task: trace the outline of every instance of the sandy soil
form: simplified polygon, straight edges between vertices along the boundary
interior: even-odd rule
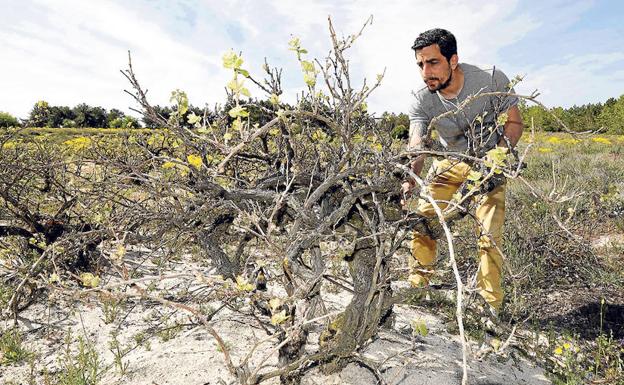
[[[99,355],[103,374],[99,384],[163,385],[172,384],[196,385],[233,383],[234,379],[228,371],[214,338],[188,314],[172,310],[156,302],[128,300],[112,322],[106,323],[107,317],[101,302],[94,296],[79,299],[56,296],[42,299],[20,314],[19,326],[24,335],[24,345],[38,355],[31,366],[27,361],[20,364],[0,367],[0,384],[15,384],[44,383],[45,371],[50,378],[56,378],[65,369],[62,360],[66,346],[65,338],[70,328],[73,337],[72,352],[76,352],[77,344],[74,338],[81,337],[95,348]],[[379,373],[388,384],[414,385],[419,384],[459,384],[461,377],[461,346],[459,337],[448,332],[444,320],[421,307],[397,305],[395,309],[395,321],[392,328],[382,329],[377,339],[368,344],[360,353],[361,358],[378,367]],[[542,369],[534,366],[511,348],[503,354],[491,354],[480,360],[474,357],[480,343],[472,342],[469,366],[470,384],[549,384]],[[225,308],[212,321],[213,326],[226,342],[236,364],[256,342],[266,338],[267,334],[253,317]],[[377,380],[371,371],[355,364],[350,364],[339,373],[324,375],[316,368],[307,373],[301,384],[376,384]],[[260,373],[274,369],[277,362],[273,341],[259,347],[251,360],[251,368],[261,366]],[[121,360],[128,365],[123,377],[113,363],[114,357],[109,346],[115,333],[122,349],[131,348]],[[326,293],[326,306],[331,311],[339,310],[348,303],[349,297],[344,293]],[[195,287],[182,279],[169,281],[161,286],[170,294],[182,289],[192,293]],[[416,319],[424,322],[429,333],[425,336],[413,335],[410,322]],[[209,274],[211,269],[189,262],[173,266],[178,270],[194,270]],[[142,262],[143,276],[158,275],[158,267]],[[321,328],[321,325],[310,334],[308,350],[314,350]],[[266,384],[279,384],[278,379],[271,379]],[[199,303],[190,301],[186,304],[199,307]],[[3,329],[11,325],[4,322]]]

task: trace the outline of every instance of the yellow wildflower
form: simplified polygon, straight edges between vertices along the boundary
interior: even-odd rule
[[[572,145],[577,144],[581,142],[581,140],[572,138],[564,138],[566,139],[562,139],[561,142],[566,144],[570,144]]]
[[[608,139],[603,137],[594,137],[596,138],[592,138],[592,142],[593,141],[597,143],[605,144],[609,145],[613,143]]]
[[[202,167],[203,163],[201,156],[190,154],[192,155],[188,155],[187,160],[189,164],[199,170]]]
[[[63,144],[67,145],[71,150],[76,151],[76,152],[81,151],[91,146],[92,142],[90,138],[82,136],[83,137],[79,137],[65,141]]]

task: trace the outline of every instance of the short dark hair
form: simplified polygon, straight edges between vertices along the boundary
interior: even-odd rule
[[[457,45],[456,40],[453,34],[447,30],[439,28],[435,28],[421,33],[415,40],[412,49],[416,51],[425,47],[436,44],[440,47],[441,54],[449,61],[454,54],[457,54]]]

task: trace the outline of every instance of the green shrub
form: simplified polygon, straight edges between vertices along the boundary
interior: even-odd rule
[[[19,121],[14,117],[8,113],[0,111],[0,128],[17,127],[21,126],[20,125]]]
[[[399,124],[392,129],[392,133],[391,134],[393,138],[400,139],[407,139],[409,135],[409,128],[401,124]]]
[[[61,369],[58,379],[58,385],[94,385],[98,384],[105,371],[105,369],[98,353],[95,349],[93,345],[87,342],[81,337],[78,338],[78,349],[76,353],[72,353],[72,342],[71,333],[68,333],[65,342],[66,347],[63,355],[59,361]]]
[[[30,351],[23,346],[23,338],[20,332],[16,329],[10,329],[3,332],[0,338],[0,352],[2,355],[0,358],[0,363],[4,365],[13,364],[18,364],[32,355]]]

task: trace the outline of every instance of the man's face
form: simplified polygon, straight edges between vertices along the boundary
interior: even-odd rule
[[[441,54],[439,46],[436,43],[418,50],[416,52],[417,65],[419,66],[421,75],[430,92],[434,93],[434,92],[445,89],[450,83],[452,78],[452,72],[451,63]]]

